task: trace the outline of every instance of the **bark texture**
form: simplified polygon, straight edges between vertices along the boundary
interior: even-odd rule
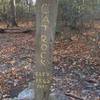
[[[51,88],[52,78],[52,62],[53,60],[52,53],[54,38],[55,28],[56,24],[57,10],[57,0],[37,0],[36,7],[37,11],[37,15],[36,19],[37,19],[36,25],[37,23],[36,34],[36,63],[36,79],[35,84],[36,90],[35,88],[36,92],[36,96],[35,100],[49,100],[50,86]]]

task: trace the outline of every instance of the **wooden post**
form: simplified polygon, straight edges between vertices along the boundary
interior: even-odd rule
[[[35,40],[36,46],[36,71],[35,76],[36,74],[35,86],[35,90],[36,96],[35,100],[48,100],[50,91],[50,87],[52,82],[52,59],[53,61],[52,56],[52,51],[54,39],[55,28],[56,24],[57,12],[57,0],[37,0],[36,5],[37,12],[35,13],[37,13],[36,22],[37,26],[36,24],[36,42]]]

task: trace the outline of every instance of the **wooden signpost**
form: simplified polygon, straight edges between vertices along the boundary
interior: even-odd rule
[[[36,20],[36,42],[35,40],[36,44],[36,70],[35,77],[36,75],[35,86],[35,90],[36,96],[35,100],[49,100],[50,87],[52,82],[52,60],[53,62],[52,55],[52,51],[53,47],[55,30],[57,14],[57,0],[37,0],[36,5],[37,12],[35,13],[37,13]]]

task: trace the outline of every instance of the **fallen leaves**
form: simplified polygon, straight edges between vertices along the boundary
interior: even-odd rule
[[[54,52],[53,50],[54,59],[53,64],[54,64],[53,68],[53,73],[54,77],[53,78],[55,82],[53,83],[55,87],[59,89],[59,88],[66,92],[75,93],[76,95],[80,95],[81,93],[85,91],[84,88],[90,88],[90,86],[94,88],[99,87],[98,84],[100,80],[100,77],[98,77],[99,72],[100,68],[99,70],[100,62],[99,64],[100,59],[99,57],[98,50],[95,50],[95,45],[90,45],[83,40],[85,39],[74,37],[73,37],[72,41],[68,42],[65,41],[67,40],[55,41]],[[20,90],[20,88],[23,88],[23,86],[26,86],[28,81],[33,80],[33,76],[31,67],[35,66],[34,65],[34,43],[34,39],[32,34],[25,34],[21,33],[23,34],[5,34],[0,35],[0,80],[0,91],[4,94],[10,94],[10,92],[16,89],[16,88]],[[90,91],[89,89],[89,93],[91,94]],[[93,84],[93,85],[90,84],[94,83]],[[94,51],[94,55],[93,53]]]
[[[64,40],[59,41],[55,42],[55,48],[53,53],[54,55],[54,72],[56,85],[57,87],[55,88],[61,89],[67,93],[71,93],[72,95],[70,96],[74,96],[76,94],[75,98],[77,95],[80,100],[82,96],[83,100],[91,100],[92,97],[93,99],[93,100],[99,97],[99,95],[97,95],[99,91],[95,90],[94,89],[99,86],[99,78],[95,78],[99,76],[100,68],[99,70],[100,64],[100,60],[98,52],[98,48],[96,51],[95,48],[92,52],[92,46],[96,47],[94,46],[96,46],[95,42],[93,45],[88,44],[84,39],[80,38],[76,39],[76,37],[74,37],[74,39],[70,42],[69,43]],[[83,91],[88,91],[88,93],[84,95]],[[93,51],[95,51],[94,55],[93,52]],[[89,95],[90,97],[87,96]]]
[[[26,85],[27,85],[29,81],[33,80],[33,75],[31,67],[32,67],[31,63],[33,63],[34,53],[33,46],[34,48],[34,42],[33,35],[31,34],[25,34],[21,33],[23,34],[0,34],[0,91],[3,95],[5,94],[10,95],[11,91],[13,91],[13,89],[17,88],[20,90],[22,88]],[[17,89],[16,89],[16,93],[18,92]]]

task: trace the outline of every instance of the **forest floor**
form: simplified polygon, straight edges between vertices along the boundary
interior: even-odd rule
[[[84,34],[84,35],[79,37],[73,36],[71,41],[63,40],[55,41],[55,45],[53,53],[54,55],[54,60],[53,65],[54,63],[53,70],[54,68],[53,77],[54,81],[53,86],[54,89],[61,92],[65,94],[67,99],[64,100],[100,100],[100,40],[96,41],[96,36],[94,35],[90,36],[85,33]],[[35,36],[34,32],[29,32],[31,33],[0,33],[0,95],[3,94],[3,98],[11,98],[15,97],[24,89],[28,86],[28,83],[34,79],[32,71],[32,68],[35,68],[34,59],[35,54],[34,45],[34,36]],[[91,31],[92,34],[96,33],[95,31]]]

